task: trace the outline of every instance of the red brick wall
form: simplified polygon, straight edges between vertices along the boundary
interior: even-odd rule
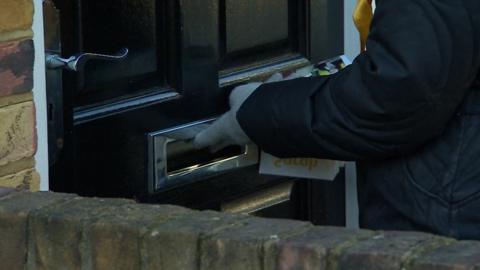
[[[300,269],[332,270],[336,269],[369,270],[381,269],[404,270],[430,269],[453,270],[480,270],[480,241],[459,241],[429,234],[412,232],[390,232],[359,230],[329,227],[317,227],[305,222],[257,218],[245,215],[235,215],[209,211],[199,212],[175,206],[161,205],[141,205],[129,200],[111,199],[83,198],[68,194],[17,192],[0,188],[0,269],[54,270],[59,269],[110,269],[115,270],[174,269],[237,270]]]
[[[33,2],[29,0],[0,0],[0,7],[0,186],[13,187],[34,190],[39,190],[39,177],[34,168],[34,155],[36,150],[35,111],[32,92],[33,86],[33,74],[34,52],[31,29],[33,14]]]

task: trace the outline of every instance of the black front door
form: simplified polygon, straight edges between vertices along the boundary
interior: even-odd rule
[[[85,53],[116,56],[112,58],[86,57],[76,71],[63,70],[61,91],[49,89],[50,126],[51,186],[54,191],[73,192],[88,196],[132,197],[142,201],[180,204],[200,209],[222,209],[227,203],[258,194],[262,190],[281,185],[291,189],[291,179],[258,175],[256,165],[166,190],[152,188],[148,178],[149,164],[148,134],[192,122],[217,116],[227,110],[227,95],[234,86],[247,81],[265,78],[277,71],[290,70],[343,53],[343,1],[335,0],[132,0],[54,0],[45,2],[46,8],[59,14],[60,44],[55,49],[64,58]]]

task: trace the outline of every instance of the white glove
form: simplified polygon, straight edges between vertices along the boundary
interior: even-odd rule
[[[260,83],[250,83],[236,87],[229,96],[230,110],[223,115],[210,126],[196,135],[193,142],[194,146],[198,149],[210,147],[212,151],[216,151],[230,145],[243,145],[247,144],[251,141],[242,129],[237,120],[236,115],[238,110],[246,99],[262,84]],[[283,78],[281,74],[277,73],[264,82],[268,83],[282,80]]]

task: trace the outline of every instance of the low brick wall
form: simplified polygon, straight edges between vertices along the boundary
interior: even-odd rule
[[[44,192],[30,193],[0,188],[0,270],[31,269],[110,269],[114,270],[131,269],[240,269],[244,270],[289,269],[409,269],[480,269],[480,241],[459,241],[423,233],[407,232],[379,232],[328,227],[317,227],[305,222],[257,218],[245,215],[237,215],[207,211],[195,211],[176,206],[162,205],[141,205],[129,200],[115,199],[84,198],[73,195]]]

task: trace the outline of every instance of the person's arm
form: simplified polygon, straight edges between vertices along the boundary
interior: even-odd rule
[[[433,138],[440,135],[462,101],[475,77],[478,67],[478,39],[472,28],[471,19],[461,0],[440,1],[426,0],[383,0],[378,3],[367,45],[367,51],[358,56],[352,65],[332,76],[304,78],[262,85],[246,100],[237,113],[237,119],[247,135],[265,151],[280,157],[304,156],[348,160],[356,160],[382,158],[407,154]]]

